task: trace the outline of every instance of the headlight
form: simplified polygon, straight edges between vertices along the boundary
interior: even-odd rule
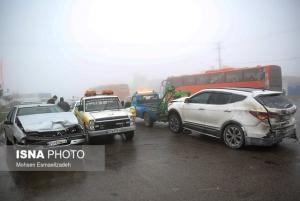
[[[95,130],[95,126],[94,128],[95,124],[94,120],[90,120],[89,123],[88,127],[89,127],[90,130]]]
[[[20,144],[24,144],[25,146],[26,142],[26,139],[24,137],[22,140],[21,138]]]

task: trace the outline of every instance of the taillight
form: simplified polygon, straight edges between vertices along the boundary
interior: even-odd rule
[[[268,113],[266,112],[250,111],[248,112],[258,119],[262,121],[264,121],[268,119]]]

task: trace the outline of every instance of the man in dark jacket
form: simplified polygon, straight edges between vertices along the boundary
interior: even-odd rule
[[[57,100],[57,96],[55,95],[46,102],[49,104],[55,104],[56,100]]]
[[[66,112],[70,110],[70,106],[66,101],[65,103],[63,96],[62,98],[61,96],[60,101],[57,105],[63,110]]]

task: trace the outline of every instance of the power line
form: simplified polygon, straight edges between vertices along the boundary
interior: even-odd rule
[[[253,63],[268,62],[268,63],[273,62],[288,61],[299,60],[300,58],[300,56],[295,56],[297,57],[293,57],[278,59],[264,60],[260,60],[246,61],[238,62],[232,61],[228,61],[231,63],[244,64]]]
[[[217,45],[217,49],[216,47],[217,51],[217,55],[218,67],[221,68],[222,68],[222,60],[221,53],[222,47],[221,46],[221,42],[218,42]]]

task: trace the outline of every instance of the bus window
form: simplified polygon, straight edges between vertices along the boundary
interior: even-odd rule
[[[244,79],[242,80],[247,81],[257,81],[264,80],[264,71],[263,73],[262,69],[258,69],[259,68],[255,69],[248,69],[244,70]]]
[[[196,80],[196,84],[206,84],[210,83],[210,75],[200,75],[198,76],[197,76]]]
[[[240,71],[234,71],[226,73],[226,82],[238,82],[242,81],[242,75],[243,77],[242,72],[243,71],[238,70]]]
[[[225,74],[223,73],[220,73],[216,74],[211,74],[210,84],[211,83],[224,83],[225,81]]]
[[[178,77],[174,78],[170,78],[169,81],[170,85],[175,87],[182,86],[182,78]]]
[[[183,85],[195,85],[196,84],[195,77],[196,76],[185,76],[187,77],[183,77]]]

